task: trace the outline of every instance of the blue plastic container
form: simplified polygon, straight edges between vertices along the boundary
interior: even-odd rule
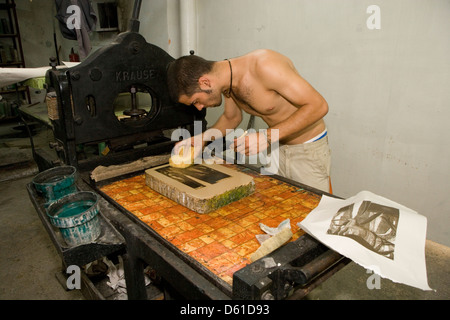
[[[75,246],[90,243],[96,240],[99,236],[101,232],[101,228],[98,214],[99,210],[99,198],[97,194],[89,191],[82,191],[67,195],[51,203],[47,209],[47,214],[52,224],[59,229],[66,243],[70,246]]]
[[[75,183],[76,177],[77,172],[75,167],[71,166],[60,166],[62,167],[57,167],[46,170],[38,174],[34,177],[32,181],[36,189],[46,200],[46,206],[50,205],[54,201],[59,199],[66,195],[76,192],[77,190]]]

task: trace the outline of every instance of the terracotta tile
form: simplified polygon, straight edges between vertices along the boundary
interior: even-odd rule
[[[228,239],[227,239],[223,241],[220,243],[229,249],[232,249],[237,247],[238,245],[234,242]]]
[[[174,222],[169,220],[164,216],[161,218],[157,219],[157,222],[163,226],[163,227],[167,227],[173,225],[174,223]]]
[[[129,195],[129,192],[118,192],[120,193],[116,193],[111,197],[114,199],[123,199]]]
[[[262,181],[257,185],[256,190],[259,192],[268,188],[272,187],[272,185],[271,181]]]
[[[236,247],[236,252],[243,257],[248,257],[257,250],[260,246],[259,242],[255,239],[248,241]]]
[[[197,248],[197,247],[190,245],[192,244],[187,243],[183,243],[176,246],[182,251],[186,253],[189,253],[196,250]]]
[[[225,258],[228,262],[226,263],[231,266],[229,267],[240,264],[244,261],[243,260],[242,256],[238,255],[237,253],[230,251],[228,251],[221,255],[221,257]]]
[[[163,229],[163,226],[161,225],[156,221],[148,221],[150,222],[145,221],[145,218],[148,216],[144,216],[142,219],[142,221],[146,223],[148,225],[154,230],[157,231]]]
[[[305,206],[300,203],[295,203],[297,204],[293,205],[293,210],[302,214],[307,215],[311,210],[311,209]],[[317,206],[319,202],[318,200],[317,204]]]
[[[231,211],[230,211],[228,206],[224,207],[222,207],[214,211],[219,214],[217,215],[224,216],[225,216],[231,213]]]
[[[206,245],[207,245],[207,243],[201,239],[199,238],[195,238],[197,239],[194,239],[188,242],[188,244],[189,244],[196,248],[197,249],[198,249]]]
[[[196,239],[183,243],[179,244],[178,247],[184,252],[188,253],[192,251],[196,250],[206,245],[206,243],[200,239]],[[175,243],[176,238],[173,242],[175,245]],[[178,235],[177,238],[178,240]]]
[[[238,210],[235,211],[227,216],[227,219],[230,221],[235,221],[241,218],[242,216],[241,212]]]
[[[180,214],[168,214],[168,212],[165,212],[164,215],[166,219],[174,223],[180,223],[178,222],[183,221],[182,219],[182,215]]]
[[[192,216],[192,214],[188,212],[185,212],[179,215],[181,220],[184,221],[185,221],[191,218]]]
[[[203,234],[200,230],[194,229],[191,230],[182,232],[176,236],[178,237],[171,242],[175,245],[179,245],[192,240],[195,239],[196,239],[203,235]]]
[[[203,223],[193,226],[196,227],[194,228],[200,231],[204,234],[207,234],[213,231],[214,231],[214,229],[207,225]]]
[[[207,262],[208,267],[212,269],[216,274],[219,274],[224,272],[232,267],[232,265],[227,259],[222,256],[224,255],[220,255],[213,258]]]
[[[232,202],[234,203],[230,204],[230,206],[234,206],[232,207],[239,209],[237,210],[242,210],[247,208],[247,206],[241,202],[239,201],[235,201],[237,202]]]
[[[245,207],[239,210],[241,215],[245,215],[254,211],[254,209],[248,206],[245,206]]]
[[[230,268],[226,271],[224,272],[223,276],[226,276],[225,280],[231,278],[232,279],[234,272],[235,272],[243,268],[251,262],[251,261],[245,258],[243,258],[241,263],[235,265]]]
[[[139,210],[134,211],[132,212],[136,217],[140,218],[144,216]]]
[[[181,230],[178,226],[174,225],[170,225],[172,226],[165,227],[159,230],[158,231],[159,234],[168,239],[170,239],[177,235],[181,232]]]
[[[261,234],[265,233],[261,230],[260,224],[258,223],[259,224],[254,224],[247,227],[246,230],[254,235]]]
[[[211,219],[209,220],[204,223],[211,227],[215,229],[223,227],[231,223],[230,222],[230,221],[221,217],[217,217],[213,219]]]
[[[285,220],[284,218],[280,216],[275,216],[277,217],[269,217],[262,220],[261,219],[261,223],[262,223],[269,227],[273,227],[273,228],[278,226],[279,224]]]
[[[190,252],[187,254],[200,263],[204,265],[206,265],[206,264],[209,259],[208,259],[197,250],[194,250]]]
[[[194,226],[193,226],[188,223],[184,221],[179,221],[177,224],[180,228],[181,229],[185,231],[191,230],[194,229]]]
[[[254,234],[247,231],[243,231],[245,232],[240,233],[235,236],[232,237],[228,240],[230,240],[239,245],[244,243],[254,238],[255,236]]]
[[[253,215],[261,220],[267,217],[267,215],[265,211],[255,211],[255,213]]]
[[[169,214],[173,214],[178,215],[183,213],[187,211],[188,209],[180,205],[175,205],[177,206],[173,206],[166,209],[166,213]]]
[[[248,196],[244,198],[237,201],[240,205],[244,206],[244,208],[246,208],[250,206],[254,201],[252,197],[251,197]]]
[[[201,249],[196,250],[196,252],[200,254],[208,260],[206,261],[208,261],[228,251],[228,248],[218,242],[215,241],[200,248]]]
[[[236,221],[237,224],[244,228],[255,223],[259,222],[260,220],[259,218],[251,215],[249,215],[238,221]]]
[[[279,208],[274,206],[272,206],[263,211],[263,212],[266,216],[266,218],[267,218],[275,217],[284,212]]]
[[[148,221],[157,220],[163,217],[164,217],[163,213],[158,211],[154,212],[153,212],[145,214],[144,216],[147,222]]]
[[[150,205],[145,207],[140,210],[143,215],[146,215],[154,213],[159,211],[163,211],[161,210],[165,208],[159,205]]]
[[[202,223],[206,221],[212,219],[207,215],[196,215],[192,217],[185,221],[194,226]]]
[[[279,204],[283,206],[284,207],[292,207],[297,204],[298,204],[299,201],[300,200],[295,197],[295,195],[296,194],[291,192],[294,196],[290,197],[291,198],[286,199]]]
[[[246,231],[244,230],[246,229],[241,226],[235,223],[231,223],[227,225],[228,228],[237,234],[238,233],[242,233],[240,232]]]
[[[251,203],[247,206],[253,210],[255,210],[256,209],[264,206],[264,203],[261,201],[255,201]]]
[[[207,244],[209,244],[215,241],[210,235],[202,235],[204,236],[200,236],[199,239],[200,239],[206,243]]]
[[[217,229],[209,233],[210,236],[217,241],[221,242],[222,241],[232,237],[233,236],[237,234],[230,229],[226,227],[222,227],[224,228]]]
[[[174,206],[178,204],[177,203],[167,198],[163,199],[159,202],[159,206],[160,205],[165,208],[169,208]]]
[[[130,202],[136,202],[142,200],[144,200],[146,197],[143,195],[139,193],[137,194],[131,194],[126,197],[126,200]]]

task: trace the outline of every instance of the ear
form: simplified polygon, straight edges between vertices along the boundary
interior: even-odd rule
[[[210,79],[206,76],[201,76],[198,80],[200,88],[200,89],[205,90],[209,89],[211,88],[211,84]]]

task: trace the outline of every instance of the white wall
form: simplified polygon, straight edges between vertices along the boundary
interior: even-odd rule
[[[54,17],[56,12],[54,1],[36,1],[32,2],[28,0],[15,0],[19,25],[26,66],[30,68],[48,66],[50,57],[55,57],[56,53],[53,35],[55,30],[57,42],[61,47],[60,54],[62,60],[68,61],[71,47],[76,45],[76,41],[72,42],[67,40],[68,45],[66,49],[64,43],[64,39],[61,35],[58,22]]]

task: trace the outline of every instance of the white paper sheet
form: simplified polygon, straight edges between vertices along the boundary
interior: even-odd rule
[[[47,70],[51,68],[49,65],[45,67],[33,68],[0,68],[0,87],[4,87],[13,84],[24,81],[28,79],[45,76]],[[64,62],[63,60],[64,66],[57,66],[57,68],[72,67],[80,63],[81,62]]]
[[[367,191],[362,191],[353,197],[343,200],[330,197],[324,195],[319,204],[298,226],[327,246],[352,260],[365,268],[369,269],[383,277],[388,278],[395,282],[401,283],[425,290],[433,290],[428,286],[425,257],[425,248],[427,221],[425,217],[406,207],[387,199]]]

